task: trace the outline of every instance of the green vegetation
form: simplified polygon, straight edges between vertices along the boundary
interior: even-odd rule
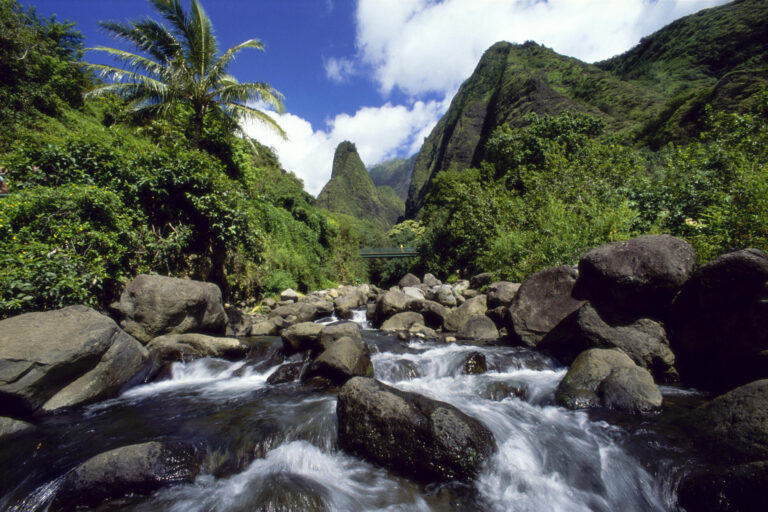
[[[380,186],[387,186],[393,189],[403,203],[407,200],[408,190],[415,161],[416,155],[408,159],[397,158],[383,162],[374,166],[369,169],[369,173],[375,185]]]
[[[112,95],[83,102],[83,92],[102,86],[82,70],[82,40],[71,24],[41,19],[12,0],[0,0],[0,21],[5,39],[0,55],[4,115],[0,119],[0,165],[6,169],[11,194],[0,201],[0,317],[80,303],[102,308],[115,299],[123,283],[141,271],[216,281],[229,300],[247,304],[266,294],[274,294],[289,286],[304,290],[328,286],[338,281],[364,281],[367,269],[356,257],[361,238],[347,223],[321,212],[296,176],[281,169],[275,155],[267,148],[233,135],[230,119],[214,110],[204,116],[198,145],[190,134],[196,114],[190,102],[176,101],[167,104],[162,117],[134,116],[131,100]],[[257,157],[250,144],[258,146]]]

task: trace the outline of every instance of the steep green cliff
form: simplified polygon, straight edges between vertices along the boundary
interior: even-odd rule
[[[340,143],[335,152],[331,178],[317,197],[317,206],[334,212],[340,213],[367,220],[384,229],[391,227],[403,213],[404,209],[403,202],[391,188],[386,186],[376,186],[367,171],[353,143],[346,141]]]
[[[397,158],[383,162],[374,166],[369,169],[369,173],[374,183],[378,186],[387,186],[392,188],[400,199],[405,202],[408,195],[408,191],[415,162],[416,155],[407,159]]]

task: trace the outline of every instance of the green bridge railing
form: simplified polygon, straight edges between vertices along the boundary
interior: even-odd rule
[[[398,258],[413,257],[417,256],[417,249],[412,247],[390,247],[386,248],[366,248],[360,249],[359,254],[362,258]]]

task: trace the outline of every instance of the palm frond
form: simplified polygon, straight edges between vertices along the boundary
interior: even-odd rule
[[[148,53],[157,61],[163,61],[181,49],[181,45],[174,35],[168,31],[166,27],[152,19],[148,18],[143,20],[130,22],[126,24],[110,21],[100,22],[100,26],[113,34],[116,38],[125,40],[132,43],[140,49]]]
[[[169,91],[169,86],[165,83],[137,72],[127,70],[113,66],[97,64],[86,64],[85,67],[90,70],[96,71],[98,76],[102,78],[109,77],[115,82],[98,87],[86,94],[91,94],[106,87],[113,85],[134,86],[139,85],[159,95],[166,95]]]
[[[198,1],[199,0],[192,0],[191,5],[192,14],[189,25],[190,31],[196,36],[190,40],[190,60],[193,66],[199,74],[200,81],[203,81],[209,70],[214,63],[218,52],[218,46],[215,38],[211,21]]]
[[[244,133],[242,125],[242,120],[262,122],[273,130],[284,139],[287,139],[287,134],[272,117],[265,112],[249,106],[236,103],[221,105],[225,113],[233,118],[240,129]]]
[[[221,85],[216,91],[216,95],[224,102],[246,103],[250,101],[261,101],[273,107],[279,113],[284,113],[284,106],[282,102],[283,95],[266,83],[249,82],[239,83],[231,77],[226,77],[228,78],[221,81]]]
[[[107,53],[119,61],[128,64],[130,68],[136,71],[141,70],[148,74],[159,76],[163,73],[164,66],[144,56],[113,48],[108,47],[98,46],[99,47],[87,48],[86,51],[98,51]]]
[[[248,48],[253,48],[264,51],[263,43],[257,39],[249,39],[249,40],[231,47],[223,54],[209,70],[206,79],[208,87],[213,87],[215,82],[223,77],[226,69],[230,61],[232,61],[237,53],[242,50]]]

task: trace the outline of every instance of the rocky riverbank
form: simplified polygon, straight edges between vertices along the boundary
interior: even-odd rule
[[[0,444],[32,436],[40,419],[114,397],[139,383],[166,379],[170,363],[208,357],[248,361],[259,348],[254,341],[266,336],[280,336],[279,350],[263,356],[260,364],[277,367],[266,379],[269,386],[298,381],[308,388],[338,393],[338,445],[346,451],[421,482],[473,481],[499,445],[481,418],[475,418],[449,404],[379,383],[372,362],[373,352],[352,316],[364,314],[370,324],[407,342],[534,348],[570,367],[553,394],[557,404],[568,409],[601,409],[653,419],[665,405],[658,385],[681,382],[712,394],[711,400],[674,421],[697,446],[706,462],[680,479],[679,505],[691,510],[751,510],[751,498],[765,485],[768,460],[768,420],[765,388],[768,382],[768,255],[752,249],[730,253],[696,269],[693,249],[684,241],[668,236],[647,236],[597,247],[582,257],[577,268],[564,266],[543,270],[520,283],[494,282],[489,274],[444,284],[429,273],[421,278],[410,274],[388,291],[370,285],[344,286],[303,295],[286,289],[278,301],[264,300],[257,312],[247,313],[223,304],[219,290],[211,284],[144,274],[130,282],[108,316],[82,306],[17,316],[0,322]],[[91,458],[69,471],[54,503],[62,509],[113,499],[128,493],[146,493],[175,482],[191,482],[200,471],[201,456],[193,445],[160,444],[121,447]],[[487,371],[483,352],[468,353],[461,370],[469,375]],[[522,397],[526,391],[510,388],[502,393],[504,398]],[[106,464],[123,469],[104,476],[99,468]],[[90,496],[89,501],[78,501],[75,496]]]

